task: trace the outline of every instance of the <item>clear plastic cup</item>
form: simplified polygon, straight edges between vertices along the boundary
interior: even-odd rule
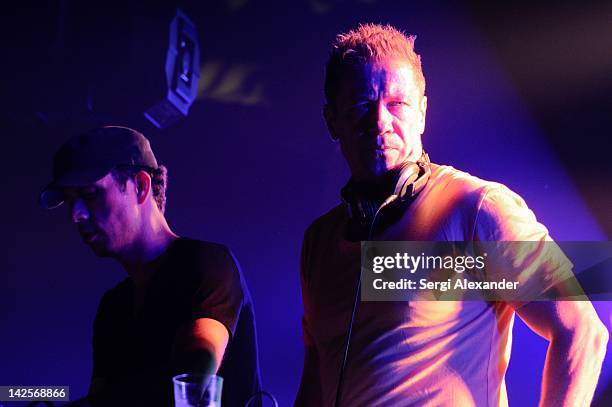
[[[173,381],[175,405],[177,407],[221,407],[221,397],[223,381],[222,377],[215,375],[187,374],[181,374],[172,378]]]

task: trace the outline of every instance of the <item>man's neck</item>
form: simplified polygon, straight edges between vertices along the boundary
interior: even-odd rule
[[[118,259],[128,274],[133,280],[137,288],[146,286],[152,274],[159,266],[159,260],[169,247],[172,242],[178,238],[178,237],[168,226],[165,220],[155,227],[145,227],[139,237],[139,239],[132,244],[129,250]]]
[[[395,187],[395,183],[399,170],[394,169],[387,172],[376,177],[370,177],[366,178],[354,177],[352,181],[354,187],[358,191],[359,195],[365,198],[384,200],[392,193]]]

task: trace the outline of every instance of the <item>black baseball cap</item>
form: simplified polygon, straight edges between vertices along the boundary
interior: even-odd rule
[[[114,126],[104,126],[73,137],[61,146],[55,154],[53,160],[53,180],[41,193],[39,199],[40,205],[47,209],[52,209],[61,205],[64,201],[63,188],[85,186],[95,182],[107,175],[111,170],[117,167],[131,166],[157,169],[158,165],[148,139],[141,133],[128,127]]]

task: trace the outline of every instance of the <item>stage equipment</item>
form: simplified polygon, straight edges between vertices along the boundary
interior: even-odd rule
[[[165,67],[166,79],[168,89],[166,98],[147,110],[143,115],[157,127],[161,129],[168,127],[188,115],[189,109],[195,100],[197,95],[198,84],[200,76],[200,53],[195,24],[178,8],[177,13],[170,25],[169,43]]]

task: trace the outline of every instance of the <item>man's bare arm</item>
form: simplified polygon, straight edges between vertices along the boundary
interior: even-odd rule
[[[150,386],[163,385],[168,379],[166,375],[170,373],[175,374],[191,372],[205,374],[215,374],[219,368],[229,339],[229,333],[226,327],[218,321],[208,318],[200,318],[184,325],[178,330],[175,340],[172,364],[172,372],[153,370],[141,373],[127,381],[115,383],[112,389],[108,389],[106,377],[93,377],[89,387],[88,398],[93,402],[100,401],[103,406],[110,402],[104,401],[107,396],[112,400],[115,393],[119,395],[127,394],[129,388],[140,388],[144,389]]]
[[[178,372],[197,372],[205,374],[215,374],[219,368],[226,348],[229,340],[229,333],[226,327],[219,321],[209,318],[199,318],[181,327],[176,335],[174,369]]]
[[[557,406],[586,406],[590,405],[597,383],[606,350],[608,331],[598,317],[590,301],[552,301],[550,302],[533,302],[517,309],[516,312],[531,329],[550,342],[547,353],[543,376],[542,392],[540,402],[540,407]]]

